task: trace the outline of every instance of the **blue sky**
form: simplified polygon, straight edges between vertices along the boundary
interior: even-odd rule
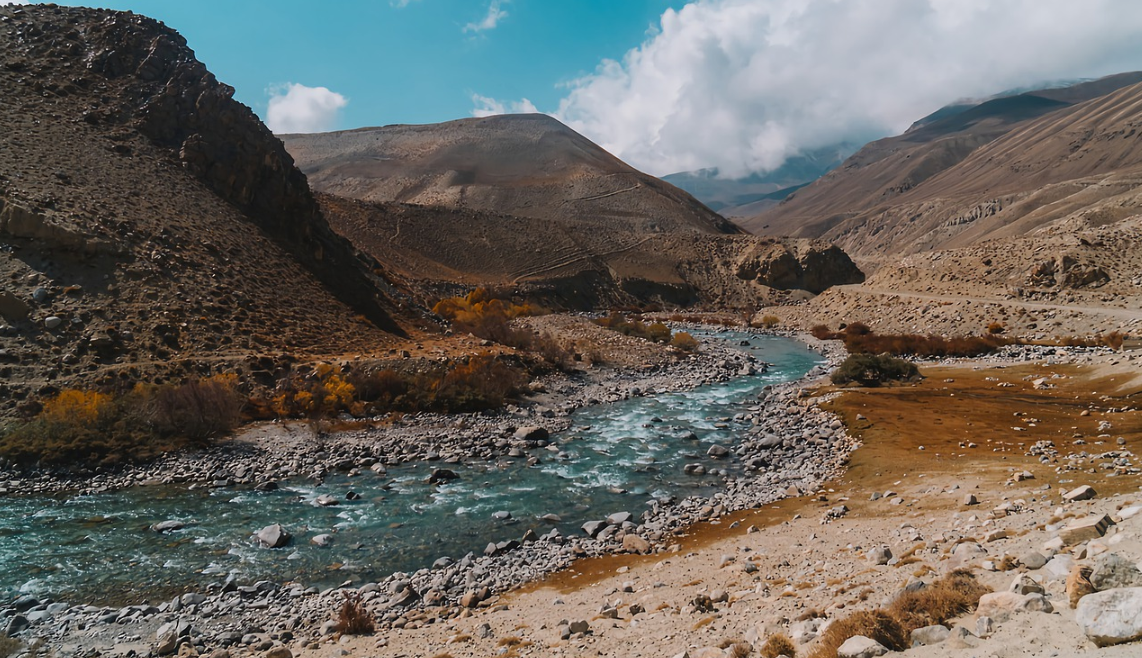
[[[527,98],[542,107],[555,107],[565,91],[558,86],[592,72],[604,57],[618,58],[647,38],[647,33],[667,8],[684,6],[685,0],[516,0],[499,3],[494,27],[484,22],[493,6],[490,0],[412,0],[407,2],[335,0],[323,3],[288,0],[126,0],[106,3],[113,9],[128,9],[157,18],[184,35],[198,57],[223,81],[237,88],[236,97],[265,117],[269,88],[288,83],[327,88],[347,98],[335,124],[341,128],[400,123],[430,123],[472,116],[475,94],[490,98]]]
[[[1142,2],[1135,0],[628,0],[333,0],[323,3],[274,0],[114,0],[111,6],[155,16],[182,33],[201,59],[277,132],[312,132],[396,123],[428,123],[498,112],[541,111],[552,115],[633,165],[655,175],[715,166],[728,177],[773,169],[792,155],[845,142],[858,143],[905,130],[913,121],[957,99],[986,97],[1011,88],[1030,88],[1047,80],[1074,80],[1142,69]]]

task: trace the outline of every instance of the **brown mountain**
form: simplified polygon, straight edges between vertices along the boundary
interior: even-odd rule
[[[1090,205],[1108,197],[1092,189],[1103,186],[1098,176],[1122,172],[1142,162],[1133,136],[1137,116],[1135,104],[1142,95],[1142,73],[1127,73],[1069,87],[1000,98],[919,122],[905,134],[868,144],[839,167],[774,208],[740,223],[751,232],[817,238],[835,242],[864,262],[876,262],[884,257],[964,246],[992,238],[1022,235],[1079,209],[1076,204]],[[1055,203],[1064,183],[1075,189],[1092,188],[1084,197],[1060,206]]]
[[[284,135],[282,139],[314,189],[341,197],[374,202],[392,202],[500,213],[558,222],[568,217],[587,218],[618,228],[649,232],[685,229],[708,233],[737,233],[741,230],[678,188],[636,170],[555,119],[543,114],[494,116],[427,125],[398,125],[310,135]]]
[[[511,288],[555,307],[578,308],[645,302],[745,307],[780,296],[777,290],[806,289],[816,293],[832,284],[859,281],[862,275],[842,252],[827,245],[759,239],[745,234],[682,190],[632,168],[554,119],[543,115],[509,115],[422,126],[393,126],[315,135],[288,135],[283,139],[312,184],[332,225],[361,249],[385,263],[411,287],[421,290],[424,302],[475,284]]]
[[[904,135],[868,145],[841,168],[799,192],[781,206],[752,220],[754,227],[834,240],[874,272],[863,286],[834,288],[817,298],[800,316],[806,323],[859,320],[887,330],[977,333],[997,321],[1020,333],[1043,338],[1113,330],[1137,335],[1142,329],[1142,151],[1142,74],[1130,73],[1063,89],[1001,99],[917,125]]]
[[[21,400],[62,387],[187,377],[221,371],[273,369],[271,354],[329,354],[374,350],[404,331],[396,321],[375,261],[361,256],[325,222],[305,180],[280,142],[197,61],[181,36],[157,22],[134,14],[46,5],[0,6],[0,191],[0,414],[10,413]]]

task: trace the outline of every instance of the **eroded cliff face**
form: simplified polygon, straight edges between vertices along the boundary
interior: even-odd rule
[[[91,106],[81,115],[86,123],[114,128],[133,128],[170,153],[182,166],[261,228],[315,274],[332,292],[383,330],[401,334],[378,295],[377,264],[364,258],[327,226],[304,178],[282,144],[247,107],[233,99],[234,88],[219,82],[194,55],[183,37],[158,21],[134,14],[98,10],[28,7],[21,10],[32,18],[18,32],[18,45],[5,59],[9,69],[31,66],[50,72],[52,61],[72,63],[69,69],[40,82],[48,93],[93,94]],[[75,62],[82,62],[83,77],[74,78]]]
[[[0,419],[64,388],[122,389],[138,382],[178,381],[223,372],[268,382],[280,364],[332,355],[371,353],[395,343],[402,330],[395,321],[420,321],[395,303],[401,292],[388,286],[376,261],[359,254],[331,230],[282,144],[198,62],[181,37],[158,22],[134,14],[46,5],[0,5]]]

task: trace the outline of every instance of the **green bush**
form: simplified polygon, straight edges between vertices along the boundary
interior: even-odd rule
[[[912,363],[886,354],[876,355],[862,353],[849,355],[831,375],[832,383],[839,385],[854,383],[868,387],[874,387],[889,381],[904,381],[913,380],[919,377],[918,368]]]

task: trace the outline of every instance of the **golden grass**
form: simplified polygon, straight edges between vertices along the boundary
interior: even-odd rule
[[[698,630],[713,623],[716,618],[715,616],[709,616],[702,619],[697,622],[692,626],[692,630]]]
[[[766,642],[761,647],[759,653],[762,658],[776,658],[779,656],[787,656],[790,658],[796,658],[796,648],[792,640],[785,633],[775,633],[767,638]]]

